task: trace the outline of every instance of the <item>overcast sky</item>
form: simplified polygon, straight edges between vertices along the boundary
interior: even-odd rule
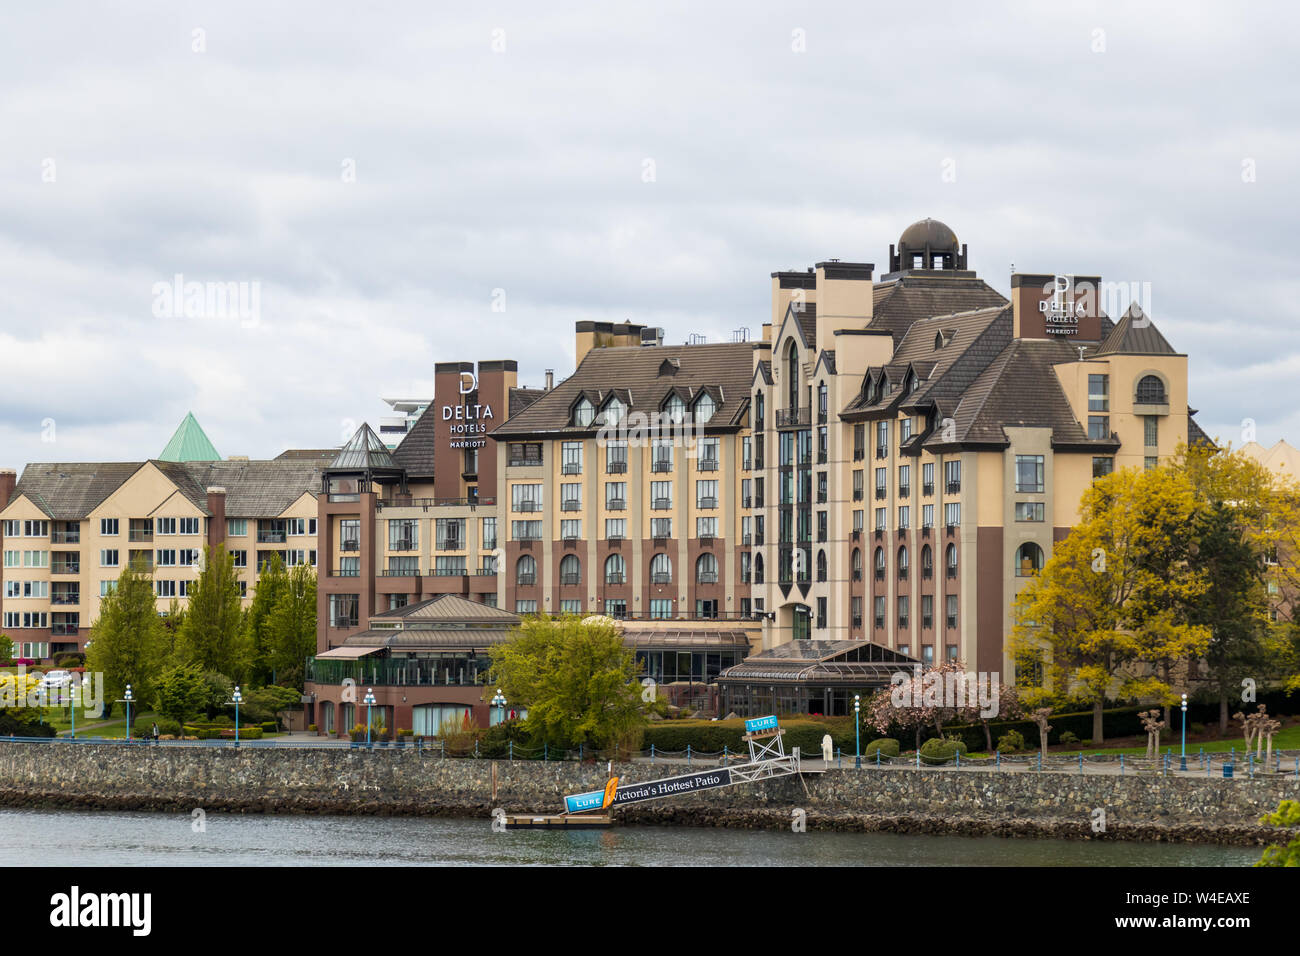
[[[223,455],[273,456],[285,448],[337,446],[350,425],[385,413],[380,397],[430,396],[435,361],[517,358],[522,384],[540,385],[545,367],[571,373],[575,320],[628,321],[663,326],[671,344],[696,331],[717,342],[742,325],[756,334],[770,311],[770,273],[834,257],[887,267],[888,246],[911,221],[943,219],[970,248],[971,267],[1006,295],[1010,271],[1074,272],[1151,285],[1150,313],[1172,345],[1190,356],[1191,401],[1205,430],[1240,445],[1242,419],[1254,419],[1261,443],[1300,442],[1300,306],[1297,302],[1300,116],[1295,78],[1300,17],[1294,4],[945,4],[636,4],[9,3],[0,17],[0,468],[40,461],[132,460],[155,456],[190,409]],[[180,274],[186,282],[239,283],[258,296],[256,312],[192,316],[157,290]]]

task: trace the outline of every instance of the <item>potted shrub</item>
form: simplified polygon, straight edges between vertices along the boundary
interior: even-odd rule
[[[365,743],[367,739],[367,728],[365,725],[358,723],[351,728],[350,737],[354,745],[360,743]]]
[[[413,733],[412,729],[399,728],[397,731],[396,745],[399,747],[404,747]]]

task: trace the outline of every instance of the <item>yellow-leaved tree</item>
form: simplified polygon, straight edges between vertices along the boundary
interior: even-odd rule
[[[1093,743],[1103,742],[1103,711],[1107,697],[1155,697],[1166,703],[1174,696],[1163,665],[1171,661],[1191,661],[1205,654],[1211,634],[1206,626],[1189,623],[1184,609],[1207,587],[1204,575],[1188,562],[1195,497],[1188,477],[1165,467],[1140,471],[1124,468],[1094,482],[1081,499],[1081,520],[1056,547],[1041,572],[1021,591],[1015,602],[1016,625],[1011,645],[1021,692],[1027,708],[1067,696],[1083,700],[1093,707]]]

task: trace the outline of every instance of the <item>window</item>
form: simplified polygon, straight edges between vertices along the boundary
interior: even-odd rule
[[[1015,502],[1015,521],[1029,521],[1040,522],[1044,521],[1045,513],[1045,507],[1043,502]]]
[[[103,518],[101,521],[101,528],[100,532],[101,536],[117,536],[119,533],[119,519],[113,518]]]
[[[1094,479],[1106,476],[1112,473],[1114,468],[1114,459],[1111,457],[1092,457],[1092,475]]]
[[[343,552],[360,551],[360,519],[344,519],[339,521],[339,537],[340,541],[339,550]],[[261,530],[259,521],[258,543],[282,541],[284,539],[275,537],[273,532]]]
[[[291,536],[304,536],[306,533],[306,518],[289,518],[287,521],[287,534]]]
[[[583,450],[583,442],[563,442],[561,449],[562,475],[578,475],[582,474]]]
[[[874,626],[878,629],[884,628],[885,622],[886,599],[883,595],[879,595],[874,598],[873,606],[874,608]]]
[[[508,465],[513,466],[534,466],[541,465],[543,460],[542,453],[542,445],[538,443],[511,443],[509,447],[509,456]]]
[[[1158,443],[1158,430],[1159,420],[1158,416],[1149,415],[1144,417],[1144,445],[1149,448],[1157,447]]]
[[[925,594],[921,596],[921,623],[923,628],[931,628],[933,625],[933,595]]]
[[[652,583],[659,584],[671,583],[672,577],[672,571],[671,560],[667,554],[662,552],[654,555],[651,564],[651,575]]]
[[[883,548],[876,547],[874,554],[874,566],[875,576],[877,580],[883,580],[885,576],[886,565],[885,554]]]
[[[465,538],[465,519],[461,518],[448,519],[440,518],[435,520],[436,550],[462,550],[466,547]]]
[[[858,501],[862,500],[864,496],[864,469],[855,469],[852,473],[853,488],[852,492],[853,496],[853,500]]]
[[[574,407],[573,420],[575,426],[584,427],[590,425],[594,419],[594,407],[590,401],[585,397],[581,397]]]
[[[539,520],[529,520],[523,521],[511,520],[511,536],[513,540],[541,540],[543,522]]]
[[[898,493],[901,498],[910,495],[910,465],[900,465],[898,471]]]
[[[199,520],[197,517],[179,518],[179,534],[186,535],[194,535],[199,534]]]
[[[649,603],[650,607],[650,617],[653,619],[671,619],[673,615],[671,599],[651,599]]]
[[[191,586],[193,582],[186,580],[180,580],[178,583],[179,587],[178,594],[179,598],[189,598]]]
[[[176,534],[176,518],[156,518],[154,533],[160,535],[172,535]]]
[[[617,424],[622,421],[627,407],[616,397],[611,397],[606,404],[604,408],[603,419],[604,424],[611,425]]]
[[[663,407],[663,414],[666,421],[673,424],[679,424],[684,421],[685,413],[685,404],[683,400],[680,396],[673,394],[668,398]]]
[[[581,525],[582,523],[580,519],[565,519],[560,522],[561,528],[561,540],[580,540],[582,536],[581,531]]]
[[[1103,440],[1110,437],[1109,420],[1108,416],[1097,416],[1093,415],[1088,417],[1088,438],[1095,440]]]
[[[171,567],[176,566],[176,559],[177,553],[175,549],[161,549],[156,551],[155,556],[155,564],[159,567]]]
[[[172,580],[155,580],[156,590],[156,597],[161,598],[172,598],[177,596],[176,585],[176,581]]]
[[[653,538],[667,539],[672,537],[672,522],[670,518],[653,518],[651,521],[651,533]]]
[[[607,482],[605,486],[606,492],[606,509],[611,510],[625,510],[627,505],[626,482]]]
[[[655,439],[652,446],[652,472],[671,472],[673,461],[673,447],[670,440],[662,439]]]
[[[1015,464],[1016,470],[1016,492],[1021,493],[1042,493],[1044,489],[1044,455],[1017,455]]]
[[[581,483],[561,483],[561,511],[577,511],[581,510],[581,493],[582,487]]]
[[[898,528],[902,530],[910,529],[910,506],[900,506],[898,509]]]
[[[718,438],[703,438],[698,441],[697,448],[697,471],[717,471],[719,466],[719,458],[720,442]]]
[[[932,528],[934,525],[934,504],[927,504],[922,506],[922,528]]]
[[[945,520],[945,524],[950,527],[954,527],[960,525],[960,503],[948,503],[944,505]]]
[[[864,518],[865,512],[861,509],[857,509],[852,512],[853,529],[852,530],[857,533],[861,533],[864,528]]]
[[[360,577],[360,557],[339,557],[339,568],[336,573],[338,577]],[[269,559],[262,556],[265,552],[259,552],[259,571],[265,572],[269,563]]]
[[[825,582],[827,579],[828,568],[826,554],[825,550],[818,550],[816,561],[817,582]]]
[[[887,458],[888,454],[889,426],[889,422],[887,421],[880,421],[876,423],[876,443],[875,457],[879,459]]]
[[[226,531],[227,537],[238,537],[247,536],[247,519],[226,519]]]
[[[234,568],[247,568],[247,550],[240,550],[234,550],[230,552],[232,559]]]
[[[516,613],[521,614],[533,614],[537,613],[538,603],[536,599],[521,599],[516,601]]]
[[[620,555],[611,555],[606,559],[604,567],[606,584],[619,585],[626,583],[626,566],[625,559]]]
[[[1152,470],[1158,467],[1158,456],[1146,456],[1144,459],[1144,466],[1145,470]]]
[[[48,551],[36,550],[26,550],[22,552],[23,568],[44,568],[50,566],[50,557]],[[72,561],[66,562],[62,565],[56,565],[56,571],[60,566],[73,572],[78,571],[78,562],[75,551],[73,553],[74,557]]]
[[[100,551],[100,567],[119,567],[119,553],[117,549],[106,549]]]
[[[610,441],[606,446],[606,472],[612,474],[627,472],[627,441]]]
[[[900,419],[899,426],[899,441],[900,445],[904,443],[912,437],[913,421],[911,417]],[[919,379],[914,378],[912,391],[919,386]]]
[[[957,623],[958,599],[956,595],[946,595],[946,623],[949,628],[957,628]]]
[[[614,519],[607,518],[605,521],[605,539],[618,540],[626,538],[626,519],[622,518]]]
[[[46,520],[24,520],[24,536],[29,537],[49,537],[49,522]]]
[[[960,460],[951,460],[945,462],[945,474],[946,492],[950,494],[959,493],[961,489],[961,464]]]
[[[1103,374],[1089,374],[1088,379],[1088,411],[1093,412],[1109,412],[1108,386],[1108,376]]]
[[[828,494],[827,473],[823,471],[817,473],[817,503],[826,503],[828,499]]]
[[[718,580],[718,566],[716,557],[711,553],[703,553],[696,561],[696,582],[700,584],[716,584]]]
[[[178,565],[184,567],[189,567],[198,566],[200,559],[200,552],[196,549],[181,549],[178,553]]]
[[[487,550],[491,550],[497,548],[497,518],[493,517],[486,517],[481,519],[481,537],[480,548]]]
[[[522,555],[516,563],[516,584],[519,586],[530,586],[536,584],[536,560],[530,555]]]
[[[934,463],[931,462],[922,464],[922,493],[927,496],[932,495],[934,491]]]
[[[878,531],[883,531],[886,527],[886,508],[876,508],[874,511],[874,528]]]
[[[313,537],[317,535],[317,518],[309,518],[307,521],[307,534]]]
[[[562,614],[578,614],[582,613],[582,603],[580,599],[562,599],[560,602],[560,610]]]
[[[928,665],[932,665],[934,661],[934,646],[931,644],[926,644],[922,646],[922,658],[924,663]]]
[[[100,580],[100,597],[102,598],[115,591],[117,583],[117,580]]]
[[[957,576],[958,564],[958,552],[955,544],[949,544],[945,550],[946,559],[947,577],[954,578]]]
[[[417,519],[396,519],[388,521],[389,543],[389,550],[398,551],[412,551],[419,550],[419,523]]]
[[[21,521],[17,520],[3,520],[3,522],[1,526],[5,537],[16,537],[21,535]]]
[[[651,510],[670,510],[672,506],[672,481],[651,481]]]
[[[910,599],[908,595],[899,595],[897,598],[897,620],[899,628],[904,628],[909,626],[909,621]]]
[[[1027,577],[1032,576],[1042,570],[1044,558],[1042,549],[1036,544],[1032,542],[1025,542],[1017,549],[1015,557],[1015,576],[1020,577]]]
[[[712,509],[718,506],[718,482],[714,480],[701,480],[696,482],[697,500],[697,507],[703,509]]]
[[[706,392],[700,395],[695,405],[695,421],[699,423],[707,423],[712,419],[716,411],[716,404],[712,396]]]
[[[699,538],[717,538],[717,523],[718,519],[715,517],[697,517],[696,536]]]
[[[1139,382],[1136,389],[1136,404],[1167,404],[1167,399],[1164,384],[1157,376],[1149,375],[1143,377]]]
[[[875,468],[875,497],[878,499],[884,499],[887,494],[887,470],[884,468]]]
[[[569,554],[563,557],[560,562],[560,584],[571,586],[581,584],[581,564],[577,555]]]
[[[627,602],[623,599],[606,599],[604,603],[604,615],[616,619],[625,619],[627,615]]]
[[[542,510],[542,483],[516,484],[511,485],[512,503],[512,510],[518,512],[536,512]]]

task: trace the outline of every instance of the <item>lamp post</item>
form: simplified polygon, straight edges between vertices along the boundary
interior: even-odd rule
[[[861,769],[860,744],[860,695],[855,694],[854,701],[855,725],[855,769]]]
[[[1187,694],[1183,693],[1181,699],[1182,725],[1182,738],[1180,764],[1180,771],[1187,772],[1186,747],[1187,713],[1188,699]]]
[[[118,700],[115,702],[121,702],[126,704],[126,739],[129,743],[131,739],[131,704],[133,700],[131,685],[127,683],[124,694],[124,698]]]
[[[74,677],[73,682],[69,684],[70,704],[70,718],[71,728],[70,739],[75,740],[75,718],[76,696],[76,683]],[[83,675],[81,686],[83,703],[86,690],[90,685],[90,677]]]
[[[501,718],[499,723],[504,723],[505,719],[505,707],[507,702],[499,687],[496,694],[490,702],[492,706],[501,708]]]
[[[239,707],[242,700],[242,695],[239,686],[235,685],[231,701],[235,707],[235,745],[239,746]]]
[[[372,688],[368,688],[367,692],[362,702],[367,706],[367,747],[371,747],[371,737],[372,709],[376,702],[376,698],[374,697]]]

